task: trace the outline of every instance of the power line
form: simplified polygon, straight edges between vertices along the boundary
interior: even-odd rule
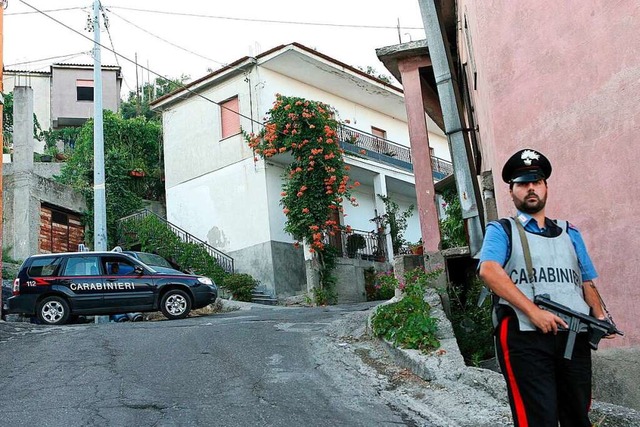
[[[199,93],[194,91],[181,83],[177,83],[178,86],[189,93],[236,114],[241,117],[259,125],[263,126],[263,123],[256,120],[237,111],[235,111]],[[92,42],[95,43],[93,39],[55,18],[49,15],[28,3],[24,0],[18,0],[23,4],[71,31]],[[135,61],[98,42],[97,45],[113,53],[128,62],[135,65]],[[136,65],[157,77],[165,78],[165,77],[147,67],[140,65]]]
[[[35,63],[51,60],[62,58],[66,58],[69,59],[85,54],[90,54],[90,51],[84,51],[82,52],[74,53],[72,54],[62,55],[44,58],[36,60],[25,61],[11,64],[7,64],[6,63],[5,68],[20,65],[30,64]]]
[[[68,8],[53,9],[41,11],[44,12],[56,12],[72,10],[79,10],[88,9],[85,7],[70,7]],[[5,16],[14,15],[12,16],[18,15],[37,14],[42,12],[31,11],[27,11],[29,12],[20,12],[8,13],[4,13],[4,17]]]
[[[100,8],[102,12],[103,19],[105,22],[105,28],[107,32],[110,43],[113,50],[113,52],[115,52],[115,48],[111,34],[109,28],[108,22],[108,18],[105,13],[101,3],[100,1]],[[123,73],[122,77],[126,87],[131,93],[131,88],[128,83]],[[119,64],[118,56],[114,54],[117,66],[120,67],[120,62]]]
[[[224,66],[228,65],[227,64],[220,62],[180,46],[157,35],[152,33],[149,31],[143,28],[110,10],[110,8],[105,9],[115,16],[138,29],[160,40],[177,48],[186,52],[207,60],[218,64]]]
[[[399,26],[367,25],[345,24],[309,22],[274,20],[258,19],[231,17],[209,15],[181,12],[174,12],[153,10],[134,8],[119,6],[106,6],[111,9],[120,9],[134,11],[169,15],[176,16],[182,16],[202,18],[252,22],[279,24],[317,26],[340,27],[351,28],[374,29],[390,29],[397,30]],[[423,27],[399,27],[403,29],[414,30],[423,30]]]

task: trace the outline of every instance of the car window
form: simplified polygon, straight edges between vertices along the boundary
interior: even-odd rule
[[[29,268],[27,274],[31,277],[54,276],[58,268],[61,263],[62,259],[61,257],[45,257],[43,258],[35,258],[31,264]]]
[[[78,257],[72,257],[68,258],[64,271],[63,276],[87,276],[98,275],[100,274],[99,267],[99,262],[98,257],[94,256],[82,256]]]
[[[128,261],[121,258],[105,258],[103,262],[104,262],[105,270],[107,273],[107,275],[116,275],[121,276],[128,275],[132,275],[135,268],[134,264]]]
[[[144,263],[150,266],[159,266],[168,268],[172,268],[171,264],[162,257],[155,254],[142,252],[138,252],[137,257]]]

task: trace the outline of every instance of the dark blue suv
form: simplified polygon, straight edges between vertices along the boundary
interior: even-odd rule
[[[169,319],[185,318],[191,310],[203,307],[215,301],[218,294],[217,287],[210,278],[180,273],[163,273],[126,254],[114,252],[78,252],[74,253],[44,254],[31,256],[23,264],[13,284],[12,295],[6,302],[7,312],[35,316],[44,324],[55,325],[64,324],[70,316],[83,315],[102,315],[160,310]]]

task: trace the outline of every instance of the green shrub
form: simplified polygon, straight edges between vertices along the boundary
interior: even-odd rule
[[[430,317],[430,306],[424,299],[424,291],[429,280],[435,278],[439,272],[427,272],[414,270],[405,274],[404,296],[400,301],[378,307],[372,319],[372,328],[375,335],[390,341],[396,346],[409,349],[415,349],[427,352],[438,348],[440,344],[436,336],[437,328],[437,319]]]
[[[122,247],[129,248],[136,244],[140,245],[142,251],[156,253],[180,266],[184,270],[211,278],[217,285],[221,285],[228,273],[218,264],[217,260],[210,255],[204,247],[196,243],[183,242],[164,222],[152,215],[137,219],[131,219],[121,223]]]
[[[226,276],[221,286],[230,291],[235,299],[241,301],[250,302],[252,299],[252,293],[258,284],[259,282],[250,275],[242,273],[237,273]]]
[[[366,241],[363,235],[359,234],[352,234],[347,237],[347,244],[346,246],[348,257],[353,259],[356,255],[358,250],[365,248],[366,244]]]
[[[314,301],[315,305],[320,306],[332,305],[337,303],[337,294],[333,290],[333,286],[329,287],[317,287],[313,288],[313,293]]]

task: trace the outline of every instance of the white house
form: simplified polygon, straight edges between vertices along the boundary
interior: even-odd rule
[[[284,296],[307,290],[303,250],[293,248],[293,238],[282,230],[286,219],[280,206],[281,176],[288,159],[283,154],[265,161],[255,158],[240,132],[241,128],[249,132],[258,131],[277,94],[321,101],[334,107],[344,127],[341,131],[343,147],[347,153],[345,160],[351,167],[349,175],[362,184],[353,191],[359,206],[345,205],[345,215],[339,218],[341,224],[359,231],[368,238],[366,247],[359,250],[357,258],[373,264],[383,245],[385,254],[391,254],[390,239],[381,239],[369,234],[377,228],[372,218],[385,212],[384,204],[376,195],[387,195],[398,204],[402,212],[417,202],[406,113],[402,90],[312,49],[295,43],[276,47],[255,57],[245,57],[153,102],[152,107],[163,114],[167,219],[192,234],[234,257],[236,270],[250,274],[260,280],[265,290],[273,295]],[[435,179],[441,179],[452,170],[446,137],[425,114],[430,131],[429,138]],[[415,243],[421,238],[417,211],[410,219],[404,238]],[[344,249],[346,235],[334,242]],[[348,144],[355,138],[356,145]]]

